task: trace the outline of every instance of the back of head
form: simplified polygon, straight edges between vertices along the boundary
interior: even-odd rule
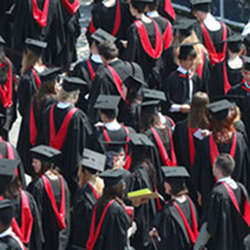
[[[98,45],[98,50],[100,55],[104,57],[104,59],[109,60],[111,60],[117,58],[119,56],[119,52],[116,46],[113,42],[107,41],[105,41],[99,44]]]
[[[146,10],[147,3],[146,3],[142,1],[135,0],[131,0],[131,2],[130,2],[133,8],[137,10],[139,14],[140,13],[145,13],[145,8]]]
[[[178,177],[180,178],[171,178],[167,179],[167,183],[171,186],[171,191],[170,189],[171,195],[177,196],[180,196],[184,194],[187,194],[188,192],[188,190],[186,186],[185,180],[186,179]]]
[[[218,155],[215,161],[215,167],[220,170],[223,176],[226,177],[231,176],[234,170],[235,166],[235,162],[231,155],[226,153],[223,153]]]

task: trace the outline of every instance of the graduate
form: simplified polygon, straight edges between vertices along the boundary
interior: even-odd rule
[[[186,120],[181,121],[176,124],[173,135],[174,143],[174,147],[178,164],[181,166],[185,166],[190,173],[194,163],[195,155],[197,147],[199,147],[199,141],[203,139],[209,133],[208,128],[209,130],[209,121],[207,117],[207,111],[206,106],[209,102],[209,98],[207,94],[203,92],[196,92],[193,97],[191,104],[191,110]]]
[[[161,73],[163,65],[162,59],[162,55],[164,48],[161,29],[155,20],[150,18],[145,15],[146,11],[146,7],[148,3],[152,3],[153,1],[132,0],[130,3],[130,11],[132,16],[136,19],[133,24],[129,27],[127,40],[128,42],[127,47],[124,53],[125,59],[131,62],[136,62],[141,66],[145,76],[145,80],[148,84],[150,88],[156,89],[160,89],[162,85]]]
[[[80,163],[78,171],[79,183],[80,184],[74,199],[72,221],[72,229],[71,236],[70,245],[69,249],[74,250],[86,249],[85,246],[88,239],[88,232],[89,230],[87,221],[91,218],[92,210],[98,199],[102,194],[104,186],[102,179],[97,176],[100,172],[104,171],[106,158],[105,155],[96,152],[88,149],[84,149],[83,158]]]
[[[176,122],[186,119],[187,115],[190,111],[190,104],[192,100],[192,96],[198,91],[201,90],[201,81],[198,75],[192,71],[193,66],[197,55],[192,44],[181,44],[180,47],[180,51],[178,57],[179,63],[180,65],[168,78],[164,80],[164,90],[167,100],[167,104],[164,112],[167,112],[172,119]]]
[[[4,159],[0,159],[0,178],[1,182],[0,189],[1,200],[4,199],[9,199],[13,202],[14,206],[14,218],[11,223],[12,229],[17,236],[27,249],[35,249],[42,250],[42,244],[44,239],[43,234],[40,216],[37,205],[32,195],[28,192],[21,189],[21,184],[19,179],[16,173],[17,171],[18,161],[14,160]]]
[[[248,187],[249,165],[249,155],[248,148],[243,135],[235,130],[234,125],[234,120],[237,114],[233,111],[233,104],[224,99],[219,101],[208,104],[207,107],[209,114],[210,126],[211,134],[200,142],[199,146],[196,150],[194,164],[192,170],[192,181],[197,192],[200,193],[204,204],[210,191],[211,191],[216,180],[212,173],[212,167],[216,158],[219,153],[228,153],[235,159],[236,165],[232,174],[232,176],[235,180],[240,182]]]
[[[21,76],[18,86],[18,90],[17,95],[19,104],[18,109],[22,117],[24,117],[27,111],[32,99],[33,94],[37,92],[41,85],[41,81],[39,77],[39,73],[41,73],[46,68],[42,61],[42,51],[47,47],[47,43],[42,41],[29,38],[28,37],[25,41],[26,46],[24,52],[22,61]]]
[[[41,218],[44,237],[44,241],[42,247],[43,250],[55,249],[66,250],[68,244],[70,233],[70,194],[68,186],[66,182],[56,169],[56,165],[61,156],[61,152],[48,146],[42,145],[31,148],[30,152],[32,156],[32,164],[36,177],[29,185],[28,189],[35,199],[37,203],[39,213]]]
[[[14,209],[11,200],[6,199],[0,201],[0,248],[3,250],[13,249],[14,250],[23,250],[25,249],[22,243],[18,237],[13,232],[11,228],[11,223],[14,216]]]
[[[5,53],[4,48],[3,46],[6,44],[2,37],[0,35],[0,113],[5,114],[6,120],[5,118],[5,123],[2,127],[2,129],[1,133],[5,140],[8,140],[8,133],[11,129],[12,125],[15,121],[17,116],[16,111],[16,80],[15,71],[12,63]]]
[[[103,195],[98,199],[97,203],[94,207],[89,226],[89,233],[88,240],[86,246],[86,250],[95,250],[99,249],[106,250],[124,250],[127,245],[127,231],[130,226],[130,219],[126,211],[125,205],[122,200],[123,196],[123,191],[125,187],[125,184],[123,180],[123,171],[118,169],[104,171],[100,176],[104,179],[104,186]]]
[[[170,166],[175,166],[177,165],[172,134],[171,126],[167,123],[168,119],[161,119],[161,116],[159,114],[159,107],[160,103],[159,99],[154,101],[146,101],[141,104],[141,128],[142,128],[141,132],[145,133],[155,145],[156,148],[159,153],[160,163],[161,165]]]
[[[194,250],[202,249],[206,246],[208,250],[224,250],[245,249],[243,243],[245,236],[249,234],[250,230],[249,227],[250,223],[249,214],[250,205],[247,191],[244,185],[235,181],[232,177],[235,166],[235,162],[231,156],[223,153],[218,155],[213,165],[213,174],[217,181],[209,196],[205,212],[204,221],[199,234]]]
[[[126,62],[120,59],[119,58],[118,50],[114,42],[116,40],[112,35],[106,34],[101,37],[102,41],[98,46],[98,50],[104,64],[98,68],[93,84],[91,86],[90,93],[88,101],[89,102],[88,113],[89,118],[92,123],[96,123],[97,119],[96,115],[93,109],[96,102],[97,98],[100,94],[109,95],[116,95],[121,97],[124,102],[128,102],[127,97],[128,92],[128,88],[124,82],[128,77],[135,74],[140,76],[140,79],[143,79],[143,74],[140,66],[135,63]]]
[[[214,16],[211,15],[210,10],[212,0],[190,0],[192,6],[191,9],[193,15],[197,18],[198,22],[195,26],[195,30],[197,35],[199,39],[205,46],[209,54],[210,60],[212,65],[223,61],[226,57],[226,53],[227,43],[221,43],[222,40],[226,40],[230,36],[231,32],[229,28],[227,27],[225,23],[217,21]]]
[[[193,246],[195,243],[199,233],[198,230],[198,217],[195,205],[194,204],[188,195],[188,190],[186,184],[186,180],[190,177],[187,171],[184,167],[165,167],[167,166],[161,168],[163,172],[164,178],[164,186],[166,194],[170,195],[171,199],[164,206],[162,211],[158,213],[155,220],[154,227],[150,232],[150,236],[158,238],[157,243],[159,249],[182,249],[189,250],[193,249]]]
[[[250,116],[249,118],[250,111],[249,107],[250,99],[250,58],[245,56],[244,61],[244,65],[242,71],[242,75],[245,80],[243,83],[239,83],[234,86],[229,90],[228,94],[228,98],[236,103],[239,108],[240,108],[241,114],[242,119],[246,127],[246,129],[248,137],[249,137],[250,133]]]
[[[43,123],[44,131],[44,143],[58,150],[62,151],[62,159],[59,166],[61,172],[68,184],[72,195],[74,195],[77,185],[77,167],[81,157],[84,148],[85,148],[88,137],[92,132],[92,129],[84,112],[79,109],[74,107],[75,104],[78,100],[81,87],[85,85],[85,82],[78,78],[68,77],[63,80],[62,87],[58,94],[58,103],[51,106],[44,114],[44,125]]]
[[[41,85],[39,89],[33,97],[29,106],[29,112],[23,117],[19,134],[17,145],[17,149],[21,157],[26,173],[33,176],[33,169],[31,165],[31,159],[29,151],[31,147],[41,144],[44,140],[43,135],[43,114],[52,104],[56,103],[56,96],[59,90],[59,83],[58,74],[61,72],[59,68],[50,68],[52,69],[47,69],[40,74],[39,75],[41,81]]]
[[[216,64],[213,68],[211,73],[211,77],[209,85],[209,95],[212,100],[217,96],[221,96],[226,95],[231,88],[237,84],[241,83],[245,80],[242,75],[242,71],[244,63],[243,58],[241,57],[243,46],[243,37],[237,34],[231,36],[226,40],[222,41],[222,43],[227,43],[227,55],[225,59],[221,62]]]

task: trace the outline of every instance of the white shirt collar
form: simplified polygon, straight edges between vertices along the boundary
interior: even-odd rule
[[[250,84],[249,86],[247,82],[244,83],[244,84],[246,88],[250,89]]]
[[[59,102],[57,105],[57,107],[61,109],[65,109],[73,105],[71,104],[73,103],[65,102]]]
[[[187,69],[186,71],[182,66],[180,66],[177,68],[177,72],[178,71],[183,74],[186,74],[187,73]]]
[[[147,14],[147,16],[152,18],[155,17],[159,17],[159,13],[156,11],[153,11],[145,13]]]
[[[0,234],[0,238],[4,238],[4,237],[12,235],[13,231],[12,233],[12,229],[10,226],[8,229],[1,233]]]
[[[226,177],[219,179],[217,182],[219,183],[224,182],[229,185],[232,189],[236,189],[238,186],[236,182],[230,177]]]
[[[212,16],[209,12],[206,17],[203,22],[204,22],[205,26],[209,29],[207,30],[213,31],[217,31],[221,28],[221,24],[216,20],[214,16]]]
[[[96,63],[103,63],[102,59],[101,59],[100,55],[96,54],[92,54],[91,56],[91,60],[92,60]]]
[[[107,129],[113,131],[118,130],[122,127],[121,126],[115,119],[115,121],[109,122],[104,124],[104,125]]]

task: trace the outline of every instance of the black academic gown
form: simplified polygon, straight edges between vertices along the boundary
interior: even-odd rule
[[[139,32],[135,24],[136,23],[131,24],[128,30],[128,34],[127,38],[128,42],[127,48],[124,52],[124,58],[129,61],[138,63],[142,69],[144,74],[145,80],[148,84],[150,88],[160,89],[162,85],[162,78],[161,74],[163,67],[163,61],[162,56],[164,45],[163,47],[162,35],[161,30],[157,23],[154,21],[158,28],[158,32],[157,32],[153,22],[149,23],[142,22],[144,26],[148,37],[150,42],[149,46],[147,46],[147,52],[144,48],[142,44],[142,39],[139,34]],[[161,51],[159,48],[159,55],[152,56],[151,51],[149,54],[150,47],[154,49],[160,47],[163,49]],[[156,34],[160,36],[159,42],[156,46]],[[134,22],[141,22],[141,21],[138,20]]]
[[[27,248],[29,250],[33,249],[42,250],[42,245],[44,241],[43,232],[40,214],[38,210],[37,204],[33,197],[30,193],[26,192],[24,193],[28,196],[28,201],[32,217],[33,217],[33,221],[31,234],[30,239],[28,244],[24,244]],[[20,228],[23,222],[24,224],[24,218],[22,218],[22,199],[20,194],[17,199],[14,201],[15,209],[15,218],[19,226]]]
[[[8,249],[15,250],[22,250],[24,249],[20,242],[19,243],[16,239],[16,236],[13,237],[12,235],[6,235],[8,236],[1,237],[0,240],[0,249],[3,250],[10,250]]]
[[[44,242],[42,248],[44,250],[58,249],[59,250],[65,250],[67,249],[70,233],[70,194],[68,186],[64,179],[63,182],[65,193],[65,220],[66,228],[60,229],[53,209],[48,195],[45,189],[44,183],[41,178],[40,178],[30,183],[28,189],[35,199],[37,204],[41,219],[44,236]],[[55,199],[56,203],[58,209],[60,209],[61,199],[61,182],[57,180],[53,180],[48,177],[49,182],[50,182]]]
[[[209,82],[209,89],[208,94],[209,92],[209,96],[213,101],[214,97],[226,95],[230,88],[236,85],[241,82],[242,82],[243,78],[241,71],[242,71],[242,68],[234,69],[230,68],[230,67],[227,62],[227,59],[222,62],[217,64],[212,68],[210,81]]]
[[[236,98],[232,98],[231,100],[236,103],[239,108],[240,108],[241,114],[241,118],[245,125],[248,137],[249,139],[250,133],[250,107],[250,90],[247,89],[244,84],[238,84],[234,86],[233,86],[228,93],[229,97],[230,96],[236,96]],[[232,97],[228,98],[230,99]]]
[[[31,160],[30,149],[35,146],[40,144],[44,141],[43,134],[43,114],[50,106],[56,102],[56,99],[52,97],[46,97],[41,103],[39,107],[34,97],[29,106],[29,111],[25,115],[22,120],[17,145],[18,154],[19,153],[23,163],[26,173],[33,176],[34,175],[33,168],[31,164]],[[34,117],[34,120],[31,118]]]
[[[81,158],[84,147],[85,148],[88,136],[91,134],[91,129],[86,116],[80,109],[76,109],[78,110],[72,116],[67,129],[61,132],[56,141],[61,138],[65,133],[65,139],[62,145],[59,149],[62,153],[62,157],[59,166],[62,174],[66,180],[69,186],[70,190],[73,196],[77,186],[77,182],[76,178],[77,174],[78,164]],[[50,117],[51,109],[54,108],[53,117],[54,117],[55,133],[57,134],[62,125],[62,123],[68,113],[74,106],[70,105],[63,109],[53,106],[47,110],[44,114],[44,140],[43,142],[47,145],[52,145],[50,142],[51,138],[52,124],[50,124]]]
[[[199,146],[196,151],[194,165],[192,169],[192,181],[197,191],[201,193],[203,201],[205,201],[209,193],[212,189],[214,185],[215,181],[215,177],[213,176],[212,169],[210,143],[209,144],[210,135],[200,142]],[[239,181],[248,187],[249,165],[249,160],[250,162],[248,148],[244,139],[241,133],[236,132],[237,137],[234,157],[235,163],[235,168],[232,177],[237,181]],[[222,144],[217,144],[218,149],[219,153],[230,153],[233,143],[233,139],[235,135],[233,135],[229,143],[221,145]]]
[[[115,84],[114,78],[112,76],[110,72],[106,67],[101,65],[98,69],[94,80],[91,86],[90,93],[88,101],[89,106],[88,107],[88,116],[92,124],[98,121],[97,113],[96,112],[94,108],[97,99],[100,94],[107,95],[120,95],[117,88]],[[128,76],[133,74],[134,70],[136,70],[140,68],[137,64],[126,62],[122,60],[118,59],[119,60],[114,61],[109,64],[117,73],[122,81],[124,81]]]
[[[164,113],[168,113],[168,114],[175,122],[183,120],[187,118],[187,115],[180,112],[169,112],[169,110],[172,104],[190,104],[191,100],[189,96],[189,85],[190,87],[189,81],[186,77],[177,70],[176,70],[166,79],[164,81],[164,85],[163,89],[165,93],[167,100],[167,105],[165,106]],[[202,91],[202,84],[200,79],[198,75],[195,73],[192,77],[193,87],[192,96],[198,91]]]
[[[159,234],[161,241],[157,243],[160,250],[161,249],[171,249],[186,250],[190,250],[194,248],[190,240],[188,233],[181,216],[177,209],[174,205],[172,200],[165,204],[162,211],[156,216],[155,221],[155,226]],[[181,209],[183,213],[186,218],[191,230],[193,230],[193,226],[191,212],[191,208],[188,200],[182,203],[175,201]],[[196,221],[198,225],[198,217],[196,209],[194,204],[192,203],[195,215]]]
[[[243,220],[242,215],[240,215],[234,206],[225,188],[221,183],[217,183],[209,196],[207,208],[205,211],[205,219],[207,223],[207,230],[211,237],[207,245],[207,250],[226,250],[245,249],[243,246],[243,240],[245,235],[249,234],[249,228]],[[241,212],[243,213],[244,209],[244,204],[245,198],[243,192],[244,187],[239,188],[239,185],[237,189],[232,189],[235,196]]]
[[[100,250],[98,249],[107,250],[124,250],[127,245],[127,231],[130,225],[130,220],[124,208],[115,200],[108,209],[103,221],[100,232],[99,236],[94,246],[93,250]],[[99,222],[104,210],[104,206],[97,209],[96,215],[96,219],[95,230]],[[90,225],[87,227],[90,228]],[[92,216],[93,218],[93,213]]]
[[[92,192],[93,187],[90,187],[90,184],[86,184],[86,185],[82,187],[77,190],[75,200],[73,206],[72,224],[71,237],[70,245],[69,249],[72,250],[76,250],[85,249],[86,244],[88,239],[88,230],[89,230],[87,221],[91,216],[93,208],[96,203],[97,199],[97,193]]]

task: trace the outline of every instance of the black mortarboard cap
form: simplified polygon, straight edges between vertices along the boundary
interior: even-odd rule
[[[208,12],[210,8],[210,6],[212,2],[212,0],[190,0],[190,2],[192,6],[191,11],[196,10],[205,11],[203,12]]]
[[[144,88],[142,91],[143,95],[143,99],[144,101],[155,100],[166,101],[166,96],[164,92],[162,91],[157,90],[153,89]]]
[[[141,146],[154,147],[154,145],[152,141],[151,141],[147,135],[138,133],[130,133],[129,136],[131,144],[135,146]]]
[[[71,92],[77,90],[81,90],[83,88],[89,87],[88,86],[87,82],[86,82],[83,80],[77,77],[65,77],[62,84],[62,88],[67,92]]]
[[[178,58],[180,59],[184,59],[188,56],[191,55],[195,55],[196,53],[194,47],[194,45],[198,44],[201,42],[197,42],[193,43],[184,43],[176,46],[179,47],[180,47],[179,54]]]
[[[117,38],[113,36],[109,33],[100,28],[98,28],[91,36],[91,38],[95,41],[99,43],[103,43],[105,41],[115,42]]]
[[[234,104],[225,99],[218,101],[205,105],[210,113],[214,118],[218,120],[222,120],[226,118],[228,114],[230,108],[234,106]]]
[[[154,113],[158,113],[160,108],[160,100],[155,100],[153,101],[147,101],[142,103],[141,106],[141,112]]]
[[[42,82],[52,81],[56,80],[58,76],[61,72],[61,68],[57,67],[55,68],[51,68],[44,70],[41,74],[40,72],[39,76]]]
[[[0,34],[0,46],[3,45],[7,44],[6,43],[2,36]]]
[[[115,110],[117,109],[121,99],[121,97],[116,95],[99,95],[94,106],[95,109],[102,109]]]
[[[26,38],[25,43],[28,48],[36,54],[41,54],[43,49],[45,49],[47,47],[47,43],[43,41],[39,40],[37,40],[30,38]]]
[[[16,174],[15,175],[16,171],[17,167],[18,167],[19,161],[15,160],[5,159],[0,159],[0,189],[1,191],[5,190],[6,186],[12,182],[15,178]]]
[[[6,225],[7,226],[11,224],[11,220],[14,216],[14,207],[12,201],[8,199],[2,199],[4,200],[0,200],[0,221]]]
[[[223,42],[227,42],[228,46],[229,49],[233,52],[239,52],[241,50],[244,39],[245,38],[241,35],[239,34],[235,34],[233,35],[232,35],[225,40],[221,41]]]
[[[243,57],[244,63],[244,68],[245,70],[249,70],[250,72],[250,57],[245,56]]]
[[[104,170],[105,166],[106,156],[103,154],[93,151],[89,149],[85,148],[83,154],[83,159],[82,157],[81,164],[82,166],[87,168],[98,172],[102,172]]]
[[[163,173],[163,175],[165,179],[170,178],[189,178],[190,176],[188,172],[185,167],[179,167],[181,166],[176,167],[168,166],[164,166],[162,167],[161,168],[161,169]]]
[[[150,3],[154,3],[157,1],[155,0],[131,0],[134,2],[145,3],[146,4]]]
[[[193,29],[194,24],[197,22],[195,19],[182,19],[178,21],[173,25],[173,29],[176,30],[177,30],[185,37],[190,36]]]
[[[123,180],[124,172],[123,170],[119,169],[110,169],[105,171],[100,174],[100,177],[103,178],[105,187],[112,186],[117,184],[121,181]]]
[[[58,162],[60,159],[61,155],[61,151],[58,150],[46,145],[38,145],[40,146],[36,146],[30,149],[31,154],[32,158],[35,158],[40,160],[43,161],[54,163],[58,163]]]

